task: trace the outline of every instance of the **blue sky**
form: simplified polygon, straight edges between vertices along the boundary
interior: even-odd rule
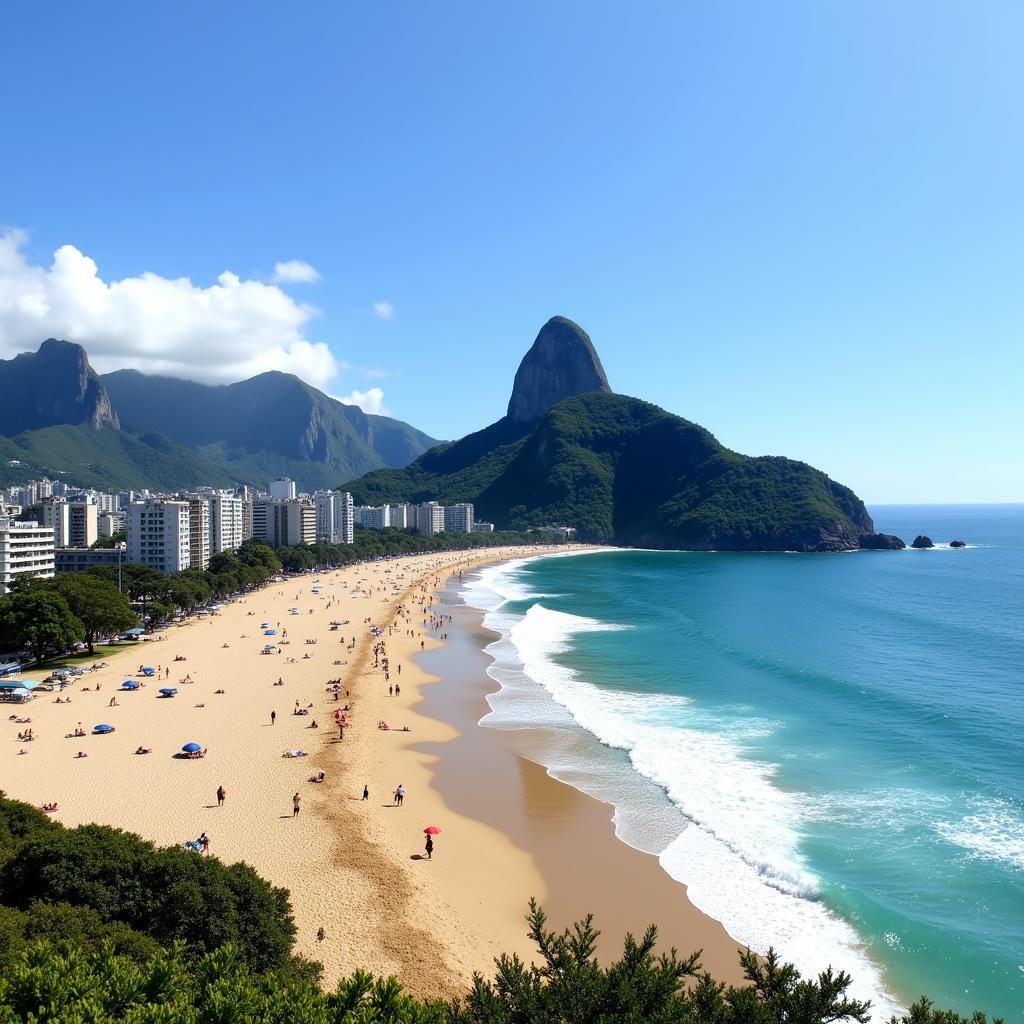
[[[0,356],[33,346],[49,333],[76,334],[102,369],[131,364],[213,381],[272,366],[296,371],[339,397],[359,392],[436,437],[457,437],[502,415],[518,362],[549,315],[569,315],[591,333],[615,390],[644,398],[705,425],[731,448],[803,458],[873,501],[1024,501],[1022,240],[1024,163],[1024,8],[1012,3],[550,3],[342,4],[7,5],[1,14],[0,226],[19,229],[0,253]],[[319,281],[274,283],[275,265],[295,259],[315,268]],[[216,284],[226,270],[240,283]]]

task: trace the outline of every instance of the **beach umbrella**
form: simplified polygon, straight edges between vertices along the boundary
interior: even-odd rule
[[[161,688],[159,691],[160,694],[166,696],[174,696],[177,692],[177,688]]]
[[[267,643],[269,644],[265,644],[263,649],[266,650],[275,649],[276,645],[272,643]]]
[[[201,751],[201,745],[193,742],[184,744],[181,751],[188,753],[195,753]]]
[[[107,724],[100,724],[95,726],[93,732],[100,734],[106,734],[115,731],[113,727]]]
[[[122,635],[125,636],[136,636],[144,634],[144,629],[140,627],[136,627],[131,629],[124,631]]]
[[[424,829],[424,834],[431,835],[435,835],[439,834],[443,831],[440,827],[431,825]]]
[[[261,628],[265,628],[269,627],[269,623],[267,622],[263,622],[259,624]]]
[[[134,690],[139,687],[139,683],[134,680],[125,680],[121,685],[121,690]]]
[[[151,676],[155,674],[155,669],[151,667],[143,667],[143,673],[147,676]]]
[[[265,636],[269,636],[276,635],[276,629],[267,629],[263,631]]]

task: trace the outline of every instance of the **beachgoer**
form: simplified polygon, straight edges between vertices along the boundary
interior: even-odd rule
[[[318,929],[317,936],[317,942],[323,942],[326,936],[325,930],[322,926]]]
[[[272,709],[271,716],[271,723],[273,726],[276,722],[276,711]]]
[[[217,803],[218,807],[223,806],[225,801],[226,795],[226,791],[222,784],[218,788],[216,792],[217,799]]]
[[[292,800],[293,804],[293,817],[297,817],[300,812],[300,803],[301,799],[300,795],[297,791],[293,796]]]
[[[432,859],[433,844],[432,837],[429,833],[426,839],[425,847],[427,859]]]
[[[369,799],[369,793],[368,784],[364,784],[364,788],[362,796],[362,800],[365,801]]]
[[[395,792],[394,798],[396,806],[402,806],[405,793],[403,784],[399,784]]]

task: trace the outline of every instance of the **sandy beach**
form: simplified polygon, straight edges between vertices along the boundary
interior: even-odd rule
[[[449,625],[436,619],[435,589],[487,562],[523,555],[519,549],[398,558],[275,583],[224,608],[221,614],[193,620],[109,658],[107,667],[78,678],[62,695],[42,693],[27,705],[5,705],[6,716],[31,717],[35,741],[18,742],[25,725],[5,721],[3,788],[8,795],[37,805],[57,801],[56,818],[69,826],[93,821],[129,830],[161,844],[178,844],[207,832],[212,853],[227,861],[242,860],[291,893],[298,933],[296,952],[323,962],[327,986],[358,967],[397,976],[416,994],[447,995],[464,991],[473,971],[488,972],[501,951],[533,956],[522,921],[531,895],[546,905],[558,927],[593,910],[614,952],[626,927],[636,931],[657,920],[665,946],[704,950],[704,964],[725,979],[737,981],[735,942],[712,920],[698,913],[652,858],[614,840],[609,808],[553,780],[489,730],[477,728],[488,683],[479,654],[438,684],[413,662],[414,655],[441,647]],[[440,826],[432,859],[425,859],[423,829]],[[194,761],[176,756],[186,742],[199,744],[208,754]],[[352,705],[342,739],[333,716],[349,701]],[[383,641],[390,671],[387,679],[373,648]],[[161,681],[137,675],[142,665],[160,669]],[[133,692],[119,690],[129,678],[146,684]],[[159,686],[176,687],[174,697],[158,698]],[[115,728],[105,736],[91,734],[101,722]],[[424,700],[425,689],[444,694],[445,700]],[[395,807],[394,792],[401,783],[407,796]],[[226,789],[225,806],[217,807],[217,787]],[[340,679],[338,700],[328,687]],[[72,736],[80,722],[86,737]],[[308,781],[323,771],[324,783]]]

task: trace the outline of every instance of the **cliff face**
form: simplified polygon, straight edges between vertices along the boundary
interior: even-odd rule
[[[555,316],[543,326],[529,351],[523,359],[516,374],[507,412],[508,418],[516,423],[529,423],[537,421],[553,406],[563,399],[591,391],[611,392],[608,381],[596,351],[588,335],[576,324],[564,317]]]
[[[85,350],[80,345],[49,338],[33,353],[23,353],[10,360],[0,360],[0,394],[4,395],[0,408],[0,435],[11,436],[24,431],[65,424],[86,424],[97,430],[106,427],[119,428],[119,422],[103,382],[91,367]]]

